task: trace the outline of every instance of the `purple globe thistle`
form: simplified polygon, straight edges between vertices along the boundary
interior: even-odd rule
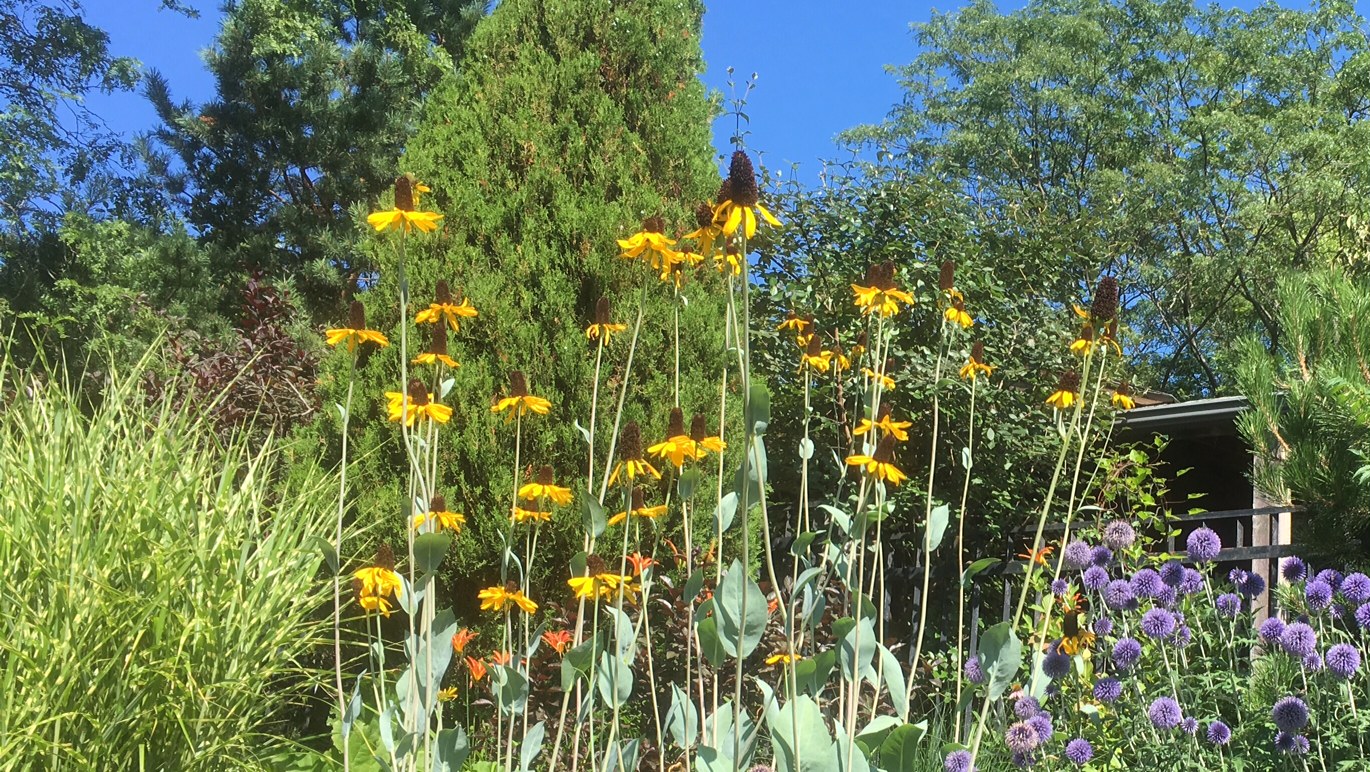
[[[1309,717],[1307,705],[1298,697],[1286,696],[1275,703],[1272,709],[1272,719],[1279,730],[1288,733],[1296,733],[1306,725]]]
[[[1168,730],[1173,729],[1181,723],[1182,713],[1180,706],[1172,697],[1162,697],[1153,701],[1148,710],[1148,716],[1151,722],[1157,729]]]
[[[1062,651],[1060,645],[1051,645],[1046,652],[1041,665],[1043,673],[1053,680],[1059,680],[1068,676],[1071,670],[1072,661],[1069,655]]]
[[[1084,587],[1092,591],[1097,592],[1105,588],[1109,582],[1109,576],[1108,571],[1104,568],[1096,565],[1089,568],[1084,572],[1082,579],[1082,583]]]
[[[1008,748],[1015,753],[1022,754],[1028,754],[1038,746],[1038,736],[1036,730],[1025,721],[1020,721],[1008,727],[1005,737]]]
[[[1309,749],[1309,743],[1306,737],[1302,735],[1292,734],[1284,732],[1277,732],[1274,743],[1276,750],[1286,754],[1299,755],[1307,753]]]
[[[1269,617],[1260,624],[1258,628],[1258,634],[1261,640],[1268,644],[1280,641],[1282,635],[1285,629],[1284,623],[1277,617]]]
[[[1204,586],[1204,576],[1198,571],[1192,568],[1184,567],[1184,577],[1178,589],[1181,593],[1188,595],[1197,593],[1202,591]]]
[[[1104,601],[1107,607],[1114,610],[1126,609],[1135,599],[1134,594],[1129,583],[1125,580],[1117,579],[1108,583],[1103,592]]]
[[[1210,562],[1217,558],[1222,548],[1221,540],[1217,533],[1205,526],[1190,533],[1186,540],[1187,550],[1190,559],[1196,563],[1203,563]]]
[[[1154,608],[1147,611],[1143,616],[1141,623],[1141,629],[1148,636],[1154,639],[1160,639],[1171,635],[1177,627],[1177,622],[1174,614],[1164,609]]]
[[[1091,556],[1091,563],[1095,566],[1106,568],[1110,565],[1113,559],[1113,552],[1109,547],[1102,545],[1098,545],[1093,548]]]
[[[1241,610],[1242,603],[1242,599],[1239,595],[1232,593],[1225,593],[1217,598],[1215,602],[1215,606],[1220,613],[1229,618],[1235,618]]]
[[[1192,736],[1197,734],[1198,728],[1198,721],[1192,717],[1185,717],[1182,721],[1180,725],[1181,730],[1185,733]]]
[[[1253,597],[1262,593],[1266,587],[1266,581],[1258,574],[1248,574],[1244,572],[1245,576],[1244,580],[1237,585],[1237,589],[1239,593],[1247,597]]]
[[[944,761],[944,768],[946,772],[971,772],[972,756],[968,750],[957,750],[949,753]]]
[[[1359,605],[1354,613],[1354,617],[1359,627],[1363,630],[1370,630],[1370,602]]]
[[[1028,719],[1038,715],[1041,711],[1040,703],[1034,698],[1027,695],[1023,695],[1015,702],[1014,709],[1015,715],[1022,719]]]
[[[1131,546],[1136,541],[1136,531],[1128,522],[1121,520],[1115,520],[1108,523],[1103,529],[1103,540],[1108,547],[1114,550],[1124,550]]]
[[[1094,697],[1100,701],[1106,703],[1112,703],[1121,697],[1122,689],[1121,682],[1114,678],[1107,677],[1101,679],[1094,684],[1093,693]]]
[[[1161,593],[1165,586],[1158,572],[1149,568],[1145,568],[1136,572],[1129,582],[1133,594],[1139,598],[1153,598]]]
[[[1173,643],[1179,648],[1183,648],[1187,646],[1191,643],[1193,636],[1190,627],[1182,624],[1176,630],[1172,638]]]
[[[1179,588],[1183,583],[1185,574],[1183,564],[1177,560],[1170,560],[1163,563],[1159,570],[1159,574],[1163,582],[1168,586],[1174,588]]]
[[[1032,766],[1036,761],[1035,755],[1030,752],[1027,753],[1015,752],[1011,756],[1011,761],[1016,768],[1023,769]]]
[[[1069,583],[1066,579],[1059,579],[1052,580],[1051,587],[1052,594],[1058,597],[1064,597],[1069,590]]]
[[[1092,747],[1088,741],[1082,738],[1075,738],[1066,744],[1065,755],[1070,761],[1078,766],[1083,766],[1089,762],[1093,756],[1093,751]]]
[[[1082,570],[1091,564],[1093,550],[1087,542],[1078,539],[1069,542],[1063,551],[1064,568],[1074,571]]]
[[[983,684],[986,680],[986,676],[984,672],[980,655],[977,654],[967,659],[963,666],[963,673],[968,682],[974,684]]]
[[[1285,651],[1292,656],[1302,659],[1315,650],[1316,644],[1316,633],[1308,624],[1301,622],[1295,622],[1286,626],[1280,637],[1280,642]]]
[[[1305,587],[1305,598],[1310,609],[1317,611],[1323,610],[1330,604],[1333,593],[1332,586],[1320,578],[1315,578],[1307,583]]]
[[[1343,597],[1351,603],[1362,603],[1370,601],[1370,577],[1360,572],[1356,572],[1348,575],[1344,578],[1339,589]]]
[[[1280,564],[1280,575],[1288,582],[1295,582],[1302,581],[1307,578],[1308,570],[1306,563],[1298,557],[1294,556],[1290,556],[1283,559]]]
[[[1114,625],[1112,620],[1106,617],[1101,617],[1093,621],[1092,629],[1096,636],[1108,636],[1113,630]]]
[[[1360,664],[1360,653],[1354,646],[1344,643],[1338,643],[1329,648],[1326,654],[1325,661],[1328,670],[1339,679],[1347,680],[1353,677],[1359,668]]]
[[[1224,746],[1229,743],[1232,735],[1231,730],[1223,721],[1212,721],[1207,728],[1206,736],[1209,742],[1215,745]]]
[[[1125,637],[1116,642],[1112,651],[1112,658],[1115,665],[1123,670],[1128,669],[1138,661],[1142,651],[1140,643],[1133,638]]]
[[[1047,713],[1043,712],[1027,720],[1028,723],[1036,733],[1039,746],[1049,743],[1054,733],[1054,728],[1052,722],[1052,717]]]
[[[1331,618],[1335,621],[1341,621],[1346,618],[1350,612],[1348,607],[1339,603],[1331,605],[1328,611]]]
[[[1324,666],[1323,659],[1319,653],[1313,652],[1303,658],[1302,666],[1305,670],[1312,673],[1321,672]]]
[[[1317,572],[1315,579],[1326,582],[1334,592],[1338,590],[1342,581],[1342,574],[1334,569],[1329,568]]]

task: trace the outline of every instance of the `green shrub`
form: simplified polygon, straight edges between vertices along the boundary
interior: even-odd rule
[[[321,555],[311,544],[312,534],[328,533],[331,503],[325,478],[318,469],[282,475],[284,447],[272,442],[218,444],[199,407],[173,408],[173,399],[148,402],[132,377],[114,378],[100,406],[87,410],[70,389],[21,374],[0,354],[0,569],[6,581],[0,601],[0,769],[60,768],[218,770],[258,767],[261,756],[281,746],[281,711],[302,697],[313,677],[297,660],[328,633],[329,619],[315,613],[324,603],[325,584],[316,581]]]

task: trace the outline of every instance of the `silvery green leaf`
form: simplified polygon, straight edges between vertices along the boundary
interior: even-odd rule
[[[699,728],[699,716],[695,704],[685,692],[677,685],[672,682],[672,705],[666,717],[665,725],[672,740],[682,749],[688,749],[694,745],[698,738]]]
[[[454,727],[444,729],[437,733],[431,772],[459,772],[462,768],[469,753],[469,741],[464,728],[459,724]]]
[[[439,394],[439,399],[445,398],[454,386],[455,382],[454,378],[449,377],[443,380],[440,385]]]
[[[930,551],[935,551],[942,541],[949,521],[949,507],[945,503],[936,507],[931,511],[929,521],[927,526],[929,530],[928,537],[928,546]]]
[[[1014,632],[1009,622],[1001,622],[989,628],[982,637],[979,643],[979,651],[982,657],[982,666],[989,680],[989,699],[994,700],[1001,696],[1012,683],[1022,663],[1022,644]]]
[[[812,440],[806,437],[800,440],[799,447],[799,457],[803,460],[807,460],[812,457],[814,450],[814,444]]]
[[[610,707],[624,705],[631,696],[634,683],[634,677],[631,668],[618,657],[606,651],[601,654],[596,671],[596,684],[602,699]]]
[[[572,422],[575,428],[580,434],[588,446],[591,441],[591,435],[588,429],[581,425],[577,419]]]
[[[529,728],[523,738],[520,750],[520,772],[527,772],[542,749],[545,733],[545,722],[541,721]]]
[[[736,492],[729,492],[722,497],[719,502],[715,512],[715,520],[717,530],[722,531],[728,530],[732,524],[738,507],[738,496]]]
[[[364,670],[356,679],[353,690],[345,711],[341,718],[341,733],[345,744],[349,736],[353,725],[361,713],[363,706],[360,692],[362,680],[367,674],[368,670]]]

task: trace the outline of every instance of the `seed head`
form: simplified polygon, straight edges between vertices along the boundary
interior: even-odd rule
[[[690,435],[691,439],[697,442],[706,438],[708,429],[705,417],[701,414],[697,413],[693,415],[690,428]]]
[[[894,435],[890,434],[885,436],[880,440],[873,458],[877,461],[883,463],[892,463],[895,444],[895,440]]]
[[[358,330],[366,329],[365,314],[364,305],[359,301],[355,300],[351,302],[349,312],[349,324],[351,329]]]
[[[1056,391],[1063,391],[1067,392],[1078,393],[1080,385],[1080,377],[1078,372],[1073,370],[1062,371],[1059,377]]]
[[[631,506],[633,510],[638,510],[646,508],[644,494],[641,488],[636,487],[632,490],[631,499]]]
[[[414,211],[415,207],[413,179],[407,173],[396,178],[394,184],[395,209],[402,211]]]
[[[759,192],[753,166],[749,158],[744,151],[738,150],[733,153],[730,163],[728,182],[733,203],[739,206],[749,207],[756,205],[759,199]]]
[[[1091,319],[1100,324],[1116,319],[1119,299],[1119,288],[1116,278],[1105,275],[1100,278],[1096,287],[1090,313]]]
[[[603,325],[611,323],[611,307],[609,299],[605,296],[601,296],[596,303],[594,321],[598,325]]]
[[[811,334],[807,342],[805,353],[809,357],[818,357],[822,355],[821,342],[817,334]]]
[[[595,576],[608,572],[607,564],[601,556],[592,554],[586,557],[586,573],[590,576]]]
[[[388,543],[382,542],[377,548],[375,559],[375,566],[381,568],[394,571],[395,566],[395,560],[394,555]]]
[[[549,465],[544,465],[540,468],[537,480],[538,484],[546,486],[553,485],[554,481],[554,475],[553,468]]]
[[[524,397],[529,396],[525,375],[522,371],[514,370],[508,373],[510,397]]]
[[[669,438],[684,435],[683,422],[683,413],[680,407],[674,407],[670,411],[666,436]]]
[[[984,351],[983,342],[977,341],[972,345],[971,358],[978,363],[984,363]]]
[[[445,497],[439,494],[432,497],[430,501],[429,510],[431,512],[440,512],[447,511]]]
[[[664,232],[664,221],[662,217],[658,215],[654,215],[645,219],[642,223],[642,231],[649,233],[654,233],[659,234]]]
[[[437,280],[435,287],[435,298],[437,303],[442,304],[451,304],[452,297],[447,280]]]
[[[717,203],[721,204],[732,200],[732,187],[730,178],[724,178],[721,183],[715,198]]]
[[[447,332],[446,325],[442,324],[436,324],[432,326],[429,352],[436,355],[445,356],[448,354],[447,341]]]
[[[943,291],[948,291],[954,289],[954,279],[955,269],[954,262],[950,260],[946,260],[941,265],[939,279],[939,289]]]
[[[696,208],[695,213],[696,221],[698,228],[707,228],[713,225],[714,209],[706,202],[701,202]]]
[[[624,460],[641,460],[643,455],[640,426],[636,421],[630,421],[622,429],[619,440],[619,457]]]
[[[408,389],[408,396],[411,404],[418,407],[422,407],[429,404],[429,394],[423,384],[417,380],[411,380]]]

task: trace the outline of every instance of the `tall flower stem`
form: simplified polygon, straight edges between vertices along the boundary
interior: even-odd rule
[[[958,574],[957,584],[958,606],[956,648],[956,658],[953,663],[956,668],[956,697],[955,705],[960,706],[964,682],[964,674],[963,663],[964,657],[966,589],[962,580],[966,571],[964,548],[964,535],[968,496],[974,462],[974,455],[976,400],[978,389],[978,378],[972,376],[968,419],[966,465],[958,516],[957,551]],[[955,720],[954,740],[959,743],[961,739],[963,721],[959,714]]]
[[[934,371],[933,388],[932,425],[927,485],[925,493],[925,521],[923,551],[924,555],[923,578],[918,631],[912,664],[915,673],[921,656],[926,631],[927,608],[929,604],[930,579],[932,568],[932,525],[933,495],[940,424],[940,389],[941,373],[947,347],[947,319],[943,317],[940,332],[940,343]],[[910,677],[907,692],[911,695],[914,679]]]

